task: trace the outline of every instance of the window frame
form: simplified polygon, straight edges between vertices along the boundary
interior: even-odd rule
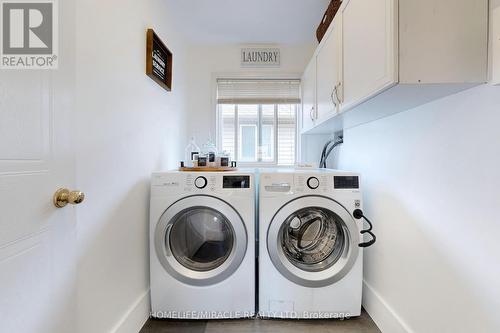
[[[260,133],[260,142],[259,147],[263,147],[262,141],[263,135],[263,131],[264,127],[270,127],[271,129],[271,133],[272,133],[271,137],[273,140],[271,147],[272,151],[273,160],[264,160],[262,156],[262,151],[261,149],[260,156],[260,160],[265,163],[269,162],[278,163],[277,144],[277,129],[275,125],[263,124],[261,123],[259,127]],[[276,122],[276,115],[275,117],[274,116]]]
[[[302,73],[288,72],[277,73],[261,72],[257,71],[253,73],[212,73],[211,84],[211,89],[212,109],[214,113],[215,124],[216,144],[219,150],[222,146],[222,130],[221,126],[222,122],[221,115],[217,101],[217,81],[223,79],[233,80],[244,79],[249,79],[264,80],[268,79],[277,80],[297,80],[301,81]],[[274,141],[274,158],[273,162],[238,162],[240,166],[245,167],[293,167],[293,165],[278,165],[278,126],[277,111],[275,112]],[[299,158],[301,154],[302,140],[302,136],[300,131],[302,124],[301,114],[302,112],[302,103],[295,104],[295,139],[294,156],[295,166],[299,162]],[[234,139],[238,142],[239,138],[236,126]],[[238,123],[238,115],[235,111],[235,127]],[[237,143],[235,147],[237,150]]]
[[[250,167],[265,167],[280,166],[289,167],[294,165],[283,164],[279,164],[279,145],[278,141],[279,135],[279,118],[278,113],[279,104],[254,104],[258,106],[258,118],[257,125],[253,124],[241,124],[239,121],[238,106],[242,104],[234,104],[234,138],[235,142],[234,147],[234,156],[231,157],[236,159],[240,165]],[[242,143],[240,139],[241,128],[245,126],[256,128],[256,151],[257,161],[248,161],[240,160],[241,145]],[[262,132],[263,126],[272,126],[273,150],[273,160],[263,160],[261,151],[259,151],[262,146]],[[294,164],[297,164],[299,141],[300,134],[299,129],[299,116],[300,104],[289,104],[295,108],[295,136],[294,159]],[[217,129],[216,133],[217,137],[217,146],[219,150],[222,146],[223,128],[222,124],[223,120],[221,117],[222,112],[220,108],[222,104],[217,104],[216,108],[217,118]],[[272,105],[274,110],[273,115],[273,125],[263,124],[262,113],[263,105]]]
[[[243,124],[237,123],[239,128],[235,129],[240,131],[236,133],[242,133],[243,128],[245,127],[254,129],[255,138],[254,139],[254,146],[255,144],[254,154],[258,159],[259,151],[258,153],[259,145],[259,127],[261,126],[254,124]],[[238,155],[242,152],[243,144],[242,140],[238,140],[235,149],[236,154]],[[241,162],[246,163],[254,163],[252,162],[247,162],[243,160],[241,160]]]

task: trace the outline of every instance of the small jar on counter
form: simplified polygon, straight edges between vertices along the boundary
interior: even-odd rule
[[[217,166],[216,161],[216,153],[214,152],[209,152],[207,155],[208,160],[207,161],[209,167],[215,167]]]
[[[218,164],[221,167],[229,167],[229,157],[227,156],[219,156],[218,159],[219,159]]]
[[[208,160],[207,156],[205,156],[199,155],[198,158],[197,167],[207,167],[207,164]]]
[[[192,166],[196,168],[197,166],[198,168],[198,163],[199,153],[193,153],[192,156]]]

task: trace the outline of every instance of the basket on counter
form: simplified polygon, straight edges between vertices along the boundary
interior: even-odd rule
[[[321,22],[316,31],[316,35],[319,43],[321,41],[333,20],[335,16],[341,5],[342,1],[340,0],[331,0],[331,1],[323,17]]]

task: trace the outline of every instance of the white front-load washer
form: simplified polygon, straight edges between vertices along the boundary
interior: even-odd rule
[[[150,268],[152,316],[157,318],[210,319],[251,317],[255,314],[255,248],[254,241],[255,219],[255,199],[254,174],[250,172],[173,172],[153,173],[151,183],[150,234]]]
[[[362,290],[362,250],[359,246],[362,222],[353,218],[353,211],[361,208],[361,194],[358,174],[325,169],[311,170],[278,169],[261,171],[259,183],[259,314],[264,317],[287,318],[342,318],[360,315]]]

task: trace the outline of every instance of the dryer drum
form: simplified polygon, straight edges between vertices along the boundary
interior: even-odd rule
[[[298,268],[308,271],[317,271],[325,269],[331,266],[338,260],[344,249],[344,229],[342,226],[342,220],[334,213],[329,210],[318,207],[308,207],[297,211],[288,217],[282,225],[279,233],[280,237],[280,243],[284,253],[288,260]]]
[[[184,210],[175,216],[169,239],[164,240],[169,243],[173,254],[177,261],[186,268],[196,271],[207,271],[212,270],[220,266],[229,256],[234,245],[234,231],[231,224],[225,216],[219,212],[209,207],[194,207]]]

